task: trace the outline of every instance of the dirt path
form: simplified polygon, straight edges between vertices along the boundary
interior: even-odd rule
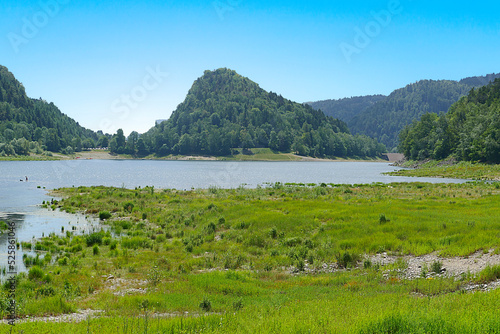
[[[103,160],[113,160],[122,159],[124,158],[116,155],[112,155],[107,151],[103,151],[95,150],[93,151],[85,151],[75,153],[76,159],[90,160],[88,159]]]
[[[369,257],[372,263],[382,265],[392,264],[402,260],[408,265],[405,274],[407,279],[413,279],[421,276],[423,270],[431,271],[431,267],[434,262],[441,262],[443,270],[442,273],[447,276],[454,277],[459,277],[465,274],[476,274],[482,271],[488,266],[500,265],[500,254],[494,254],[493,249],[486,253],[481,252],[477,252],[470,256],[464,257],[443,258],[438,256],[436,253],[420,256],[403,256],[405,257],[390,256],[385,253]]]

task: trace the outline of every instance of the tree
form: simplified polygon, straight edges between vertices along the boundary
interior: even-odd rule
[[[145,143],[143,138],[139,138],[137,142],[137,154],[140,156],[144,156],[148,155],[148,149]]]
[[[109,146],[109,141],[107,136],[103,135],[98,139],[97,146],[101,148],[105,148]]]
[[[54,152],[58,152],[60,149],[60,142],[59,138],[55,129],[52,128],[48,130],[47,138],[45,140],[45,144],[47,148],[47,150]]]
[[[71,142],[71,146],[72,146],[75,152],[81,152],[82,150],[82,142],[80,138],[78,137],[74,137]]]
[[[139,136],[139,135],[136,131],[132,131],[130,135],[128,136],[125,151],[126,153],[134,155],[136,154],[136,146]]]
[[[117,142],[116,137],[113,137],[109,142],[109,151],[112,153],[117,153],[118,149],[118,145]]]
[[[269,142],[269,148],[271,148],[273,150],[277,151],[279,147],[279,144],[277,134],[274,130],[272,131],[271,132]]]
[[[93,140],[89,138],[88,138],[84,140],[82,144],[82,147],[87,150],[91,149],[95,147],[95,144]]]
[[[116,141],[117,147],[116,152],[119,153],[123,153],[123,152],[125,148],[126,141],[123,130],[122,129],[118,129],[116,135]]]

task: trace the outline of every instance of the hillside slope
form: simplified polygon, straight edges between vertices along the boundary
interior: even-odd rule
[[[246,149],[254,147],[267,148],[277,151],[286,152],[293,151],[301,155],[319,157],[335,156],[339,157],[356,156],[366,156],[373,157],[379,155],[385,148],[373,140],[363,136],[352,136],[344,122],[327,116],[309,106],[290,101],[275,93],[264,91],[259,85],[229,69],[220,69],[213,71],[205,71],[204,75],[195,81],[186,98],[173,113],[168,121],[158,124],[141,137],[150,153],[161,155],[175,154],[230,155],[232,147]]]
[[[76,121],[64,114],[53,104],[40,99],[32,99],[26,96],[24,87],[6,67],[0,66],[0,146],[0,152],[6,155],[27,154],[29,150],[40,150],[44,149],[55,152],[65,149],[69,146],[73,149],[80,149],[84,144],[93,146],[93,141],[97,140],[97,134],[79,125]]]
[[[434,113],[424,114],[420,121],[415,121],[401,132],[399,149],[404,153],[407,158],[417,160],[422,160],[427,158],[442,159],[451,155],[458,159],[468,161],[478,161],[494,163],[500,163],[500,79],[496,79],[493,83],[478,89],[474,89],[466,96],[452,106],[447,114],[438,115]]]
[[[359,134],[363,134],[376,139],[390,148],[394,148],[397,144],[398,134],[404,126],[410,123],[415,119],[419,119],[424,114],[430,112],[439,113],[447,111],[451,105],[457,101],[471,89],[470,86],[453,81],[440,80],[442,81],[424,80],[397,90],[392,93],[385,99],[373,105],[348,122],[349,127],[353,133]]]
[[[365,96],[346,98],[335,100],[327,100],[307,103],[314,109],[323,111],[325,115],[340,119],[345,122],[348,122],[355,117],[376,103],[386,98],[384,95],[372,95],[368,96]]]
[[[483,76],[465,78],[459,81],[445,80],[422,80],[392,92],[388,97],[376,96],[359,97],[348,99],[312,102],[308,103],[317,109],[321,109],[325,114],[334,116],[347,123],[352,133],[366,135],[375,139],[384,144],[390,149],[396,148],[398,141],[398,134],[404,127],[428,112],[439,113],[446,113],[453,103],[457,102],[461,97],[466,95],[473,88],[479,88],[491,82],[500,77],[500,73]]]

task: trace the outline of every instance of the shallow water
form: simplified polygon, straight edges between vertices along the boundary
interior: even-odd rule
[[[361,162],[233,162],[211,161],[87,160],[75,160],[73,161],[11,162],[5,161],[0,162],[0,220],[16,223],[16,238],[19,242],[28,241],[51,233],[62,234],[69,230],[79,234],[99,229],[99,221],[79,215],[73,215],[41,208],[41,202],[52,200],[46,190],[63,187],[100,185],[131,188],[149,186],[178,189],[205,188],[212,186],[224,188],[235,188],[239,186],[254,187],[268,183],[280,182],[285,183],[319,183],[352,184],[404,182],[460,183],[464,180],[398,177],[382,175],[382,173],[401,169],[385,163]],[[0,237],[0,269],[7,264],[7,236],[5,232]],[[25,270],[22,260],[23,250],[19,249],[16,253],[19,272]],[[29,181],[22,181],[27,176]]]

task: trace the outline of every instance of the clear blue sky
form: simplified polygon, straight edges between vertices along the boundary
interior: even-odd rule
[[[410,0],[364,1],[268,1],[246,0],[163,1],[24,0],[20,1],[3,1],[0,5],[0,64],[8,67],[25,86],[29,96],[53,102],[64,112],[88,128],[112,132],[121,127],[127,133],[133,130],[146,132],[157,119],[168,118],[177,105],[183,101],[194,80],[202,75],[204,70],[228,67],[260,84],[262,88],[276,92],[294,101],[301,102],[373,94],[386,94],[409,83],[424,79],[457,79],[500,71],[500,3],[496,1],[478,2]],[[157,70],[161,75],[150,76]]]

